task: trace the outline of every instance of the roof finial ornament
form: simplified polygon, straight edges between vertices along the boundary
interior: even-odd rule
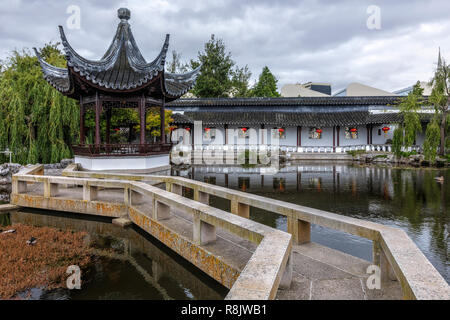
[[[129,9],[127,8],[121,8],[119,9],[118,10],[118,17],[123,21],[129,20],[131,16],[131,13]]]

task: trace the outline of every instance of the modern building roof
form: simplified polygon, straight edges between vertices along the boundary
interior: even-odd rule
[[[372,87],[359,83],[354,82],[356,83],[350,83],[347,87],[347,88],[339,91],[332,96],[343,96],[351,97],[370,96],[372,97],[377,96],[397,96],[396,94]]]
[[[285,84],[281,89],[281,96],[284,97],[325,97],[329,96],[329,95],[310,89],[301,84]]]
[[[190,90],[193,86],[199,73],[200,67],[186,74],[175,74],[165,72],[165,62],[169,44],[169,35],[167,35],[158,56],[152,62],[147,62],[141,53],[137,45],[128,22],[130,18],[130,11],[125,8],[120,8],[117,13],[120,20],[116,33],[107,51],[100,60],[89,60],[78,54],[68,42],[62,26],[59,27],[61,38],[67,61],[67,68],[59,68],[52,66],[44,61],[36,49],[34,49],[41,65],[45,79],[60,92],[77,100],[81,95],[99,91],[109,93],[132,93],[137,92],[157,98],[165,97],[167,101],[175,100]]]
[[[421,88],[424,89],[423,94],[425,96],[430,96],[432,91],[432,88],[429,83],[425,82],[426,81],[421,81],[420,84]],[[406,96],[411,92],[412,92],[414,85],[411,85],[411,86],[398,90],[394,91],[394,93],[400,96]]]

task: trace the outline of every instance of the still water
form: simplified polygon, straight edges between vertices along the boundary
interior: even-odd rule
[[[283,168],[275,175],[262,175],[259,168],[226,167],[220,166],[199,166],[184,170],[172,170],[172,175],[178,175],[251,193],[315,208],[396,227],[403,229],[416,244],[445,279],[450,282],[449,236],[450,218],[450,169],[415,169],[326,163],[296,164],[292,163]],[[312,241],[316,242],[367,260],[372,260],[372,243],[368,240],[314,225],[312,225]],[[285,217],[255,208],[251,208],[251,219],[270,226],[286,231],[288,222]],[[219,208],[229,210],[229,204],[226,200],[211,198],[211,204]],[[444,183],[438,182],[435,178],[444,176]]]
[[[224,298],[228,290],[179,257],[163,246],[157,241],[136,227],[124,229],[111,224],[111,219],[98,217],[85,218],[79,215],[27,209],[21,211],[6,215],[0,215],[0,226],[5,226],[13,224],[21,224],[37,226],[46,226],[64,230],[83,231],[87,232],[90,245],[96,249],[92,265],[89,269],[82,274],[82,290],[61,289],[48,292],[40,288],[35,288],[28,292],[22,293],[18,296],[25,299],[42,300],[66,299],[77,300],[130,300],[163,300],[175,299],[182,300],[205,299],[212,300]]]

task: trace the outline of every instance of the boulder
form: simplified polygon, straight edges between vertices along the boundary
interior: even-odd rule
[[[63,159],[62,161],[61,159],[60,165],[61,169],[64,169],[69,165],[73,163],[74,163],[74,159]]]

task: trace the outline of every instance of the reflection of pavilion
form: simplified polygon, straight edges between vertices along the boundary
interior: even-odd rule
[[[143,169],[169,164],[169,152],[172,144],[166,143],[165,124],[165,103],[177,99],[192,88],[199,72],[199,68],[185,74],[174,74],[165,72],[165,61],[169,43],[169,35],[167,35],[159,55],[150,63],[146,62],[135,41],[129,23],[130,13],[128,9],[122,8],[117,12],[120,19],[116,34],[110,46],[103,57],[96,61],[86,59],[80,56],[71,46],[67,40],[62,27],[60,27],[61,39],[66,54],[67,68],[57,68],[45,62],[36,51],[46,80],[61,93],[80,102],[80,145],[73,147],[77,163],[81,163],[86,169],[120,169],[124,168]],[[138,144],[128,143],[110,144],[112,110],[116,108],[131,108],[139,110],[140,139]],[[159,107],[161,119],[160,127],[161,137],[157,143],[150,144],[146,142],[146,110],[151,107]],[[85,134],[85,116],[87,110],[93,110],[95,114],[95,136],[93,144],[87,144]],[[100,123],[102,115],[106,121],[106,130],[102,144]]]

